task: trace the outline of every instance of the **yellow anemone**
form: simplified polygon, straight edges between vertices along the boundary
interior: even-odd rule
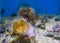
[[[26,21],[22,20],[18,20],[14,22],[13,27],[14,32],[18,34],[22,34],[28,30],[29,26],[29,25]]]

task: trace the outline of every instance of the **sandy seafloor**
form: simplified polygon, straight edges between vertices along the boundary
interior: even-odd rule
[[[44,33],[45,31],[40,29],[37,29],[35,31],[36,32],[36,35],[35,35],[35,42],[34,43],[60,43],[60,40],[53,39],[54,38],[46,37],[43,34],[47,35]],[[5,34],[2,34],[0,38],[0,43],[3,43],[1,42],[5,38]],[[44,31],[44,32],[43,31]],[[43,33],[42,33],[43,32]]]
[[[47,32],[40,29],[36,29],[35,33],[36,32],[35,41],[36,43],[60,43],[60,40],[57,40],[49,37],[45,37],[46,35],[44,32]],[[43,34],[45,34],[44,36]],[[43,32],[43,33],[42,33]]]

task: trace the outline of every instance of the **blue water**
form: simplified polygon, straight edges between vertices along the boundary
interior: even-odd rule
[[[41,14],[39,13],[44,14],[47,12],[49,13],[47,14],[54,14],[58,13],[58,7],[60,3],[59,4],[60,0],[0,0],[0,13],[2,8],[5,10],[4,14],[5,16],[9,16],[13,13],[17,13],[19,8],[23,5],[22,4],[26,3],[31,7],[33,7],[36,11],[36,13]],[[39,10],[40,9],[42,10]]]

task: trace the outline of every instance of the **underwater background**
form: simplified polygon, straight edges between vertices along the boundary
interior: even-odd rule
[[[37,14],[41,15],[39,14],[44,15],[46,14],[51,15],[58,15],[60,12],[60,0],[0,0],[0,17],[3,13],[3,16],[11,16],[13,14],[17,14],[18,11],[21,6],[31,7],[35,9]]]

